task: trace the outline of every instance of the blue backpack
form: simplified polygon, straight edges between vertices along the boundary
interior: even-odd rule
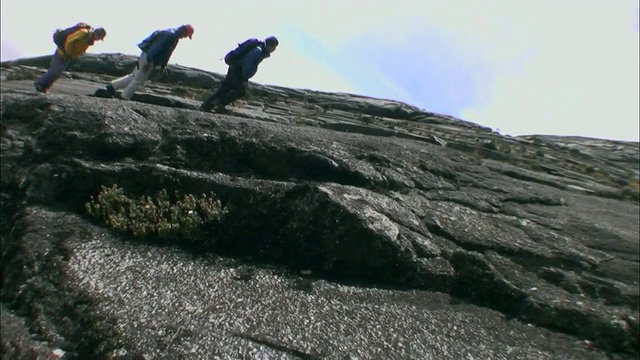
[[[240,44],[238,44],[238,47],[225,55],[224,60],[227,65],[235,65],[240,63],[243,59],[250,51],[256,47],[261,45],[263,41],[253,38],[247,40]]]
[[[156,30],[150,35],[142,41],[142,42],[138,44],[138,46],[143,52],[147,52],[150,49],[153,42],[156,38],[162,31],[163,30]]]

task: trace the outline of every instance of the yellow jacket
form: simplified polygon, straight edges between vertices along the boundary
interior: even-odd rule
[[[58,54],[68,59],[75,59],[79,57],[85,53],[89,46],[93,44],[93,33],[89,29],[83,28],[68,35],[65,42],[64,46],[64,50],[58,48]]]

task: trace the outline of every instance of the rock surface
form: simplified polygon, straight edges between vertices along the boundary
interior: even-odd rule
[[[154,74],[145,91],[128,101],[101,97],[104,82],[129,72],[136,58],[120,54],[103,54],[81,57],[46,95],[32,90],[32,80],[47,69],[49,56],[2,64],[2,209],[2,358],[193,359],[408,359],[586,359],[637,358],[640,344],[638,315],[640,259],[638,185],[640,171],[638,143],[551,136],[509,137],[475,124],[394,101],[251,84],[248,99],[236,102],[225,115],[196,111],[202,99],[222,76],[171,64],[166,74]],[[198,194],[213,191],[229,211],[203,243],[183,244],[152,239],[138,240],[93,222],[84,206],[102,187],[117,184],[132,196],[151,195],[162,189]]]

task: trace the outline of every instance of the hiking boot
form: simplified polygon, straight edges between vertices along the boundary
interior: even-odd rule
[[[218,104],[217,100],[209,98],[205,101],[204,101],[200,107],[200,110],[207,112],[209,112]]]
[[[107,84],[106,86],[106,90],[109,95],[113,97],[116,93],[116,91],[112,85],[113,84]]]
[[[226,108],[226,105],[218,104],[217,103],[214,109],[214,112],[217,113],[225,114],[229,112],[228,111]]]
[[[47,89],[39,83],[36,81],[35,80],[34,85],[36,92],[47,93]]]

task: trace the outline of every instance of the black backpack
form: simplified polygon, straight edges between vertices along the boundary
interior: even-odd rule
[[[57,47],[63,49],[66,41],[67,37],[71,34],[82,28],[87,29],[91,29],[91,26],[85,23],[79,23],[71,27],[64,29],[58,29],[54,32],[53,36],[53,40]]]
[[[240,63],[244,57],[248,54],[249,51],[262,44],[262,41],[257,39],[253,38],[247,40],[240,44],[238,44],[238,47],[225,55],[224,60],[227,65],[232,65]]]

